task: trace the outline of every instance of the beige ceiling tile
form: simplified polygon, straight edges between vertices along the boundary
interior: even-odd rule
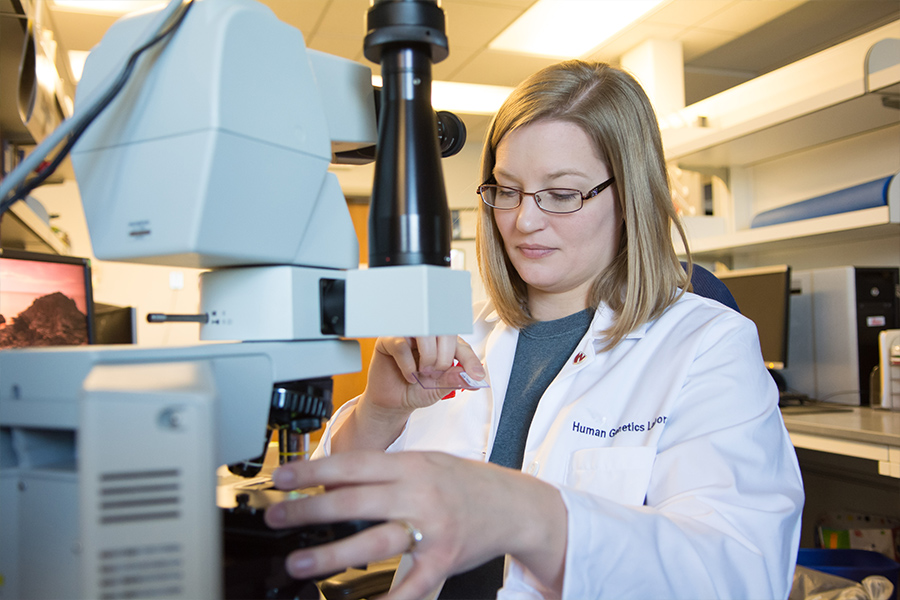
[[[805,3],[807,0],[741,0],[730,3],[728,7],[705,20],[695,23],[702,28],[739,33],[745,33],[758,27]]]
[[[330,0],[258,0],[263,4],[269,7],[279,19],[301,30],[305,37],[310,35]]]
[[[316,35],[306,42],[309,48],[331,54],[373,66],[374,65],[363,56],[363,37],[340,36]]]
[[[452,81],[461,81],[455,74],[475,56],[481,51],[470,48],[461,48],[455,45],[450,41],[450,52],[447,58],[433,66],[433,79],[437,80]]]
[[[327,35],[359,35],[364,36],[366,31],[366,17],[369,7],[369,0],[329,0],[328,6],[317,26],[316,33]]]
[[[662,6],[646,19],[647,22],[675,26],[687,27],[703,21],[739,2],[741,0],[674,0]]]
[[[538,0],[485,0],[485,4],[491,3],[500,5],[509,6],[521,9],[522,11],[526,10],[536,3]]]
[[[498,7],[513,8],[523,12],[537,2],[537,0],[442,0],[441,5],[445,12],[453,9],[454,6],[466,4],[481,7],[490,7],[494,6]]]
[[[489,50],[485,50],[475,56],[455,74],[453,80],[458,81],[491,85],[514,86],[534,72],[557,61],[553,59],[534,57]]]
[[[525,9],[505,6],[496,6],[491,2],[466,2],[459,0],[443,2],[446,19],[446,31],[452,52],[454,47],[483,48],[523,13]]]

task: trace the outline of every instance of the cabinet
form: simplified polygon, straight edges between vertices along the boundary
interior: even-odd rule
[[[791,413],[789,409],[784,409],[784,420],[799,459],[806,493],[801,536],[801,547],[814,547],[816,543],[816,526],[825,514],[845,512],[900,518],[900,413],[864,407],[845,408],[842,412],[808,413]]]
[[[900,172],[900,20],[882,27],[726,91],[660,119],[667,161],[687,171],[697,171],[723,180],[723,197],[713,198],[720,211],[712,218],[720,221],[722,233],[688,240],[697,259],[731,261],[735,256],[877,239],[897,244],[897,254],[900,261],[900,182],[893,186],[889,205],[754,229],[749,228],[754,214]]]

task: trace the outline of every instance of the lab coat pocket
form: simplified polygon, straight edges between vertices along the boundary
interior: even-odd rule
[[[609,447],[582,449],[573,453],[569,462],[565,485],[620,503],[630,505],[643,505],[649,483],[656,452],[655,447]]]

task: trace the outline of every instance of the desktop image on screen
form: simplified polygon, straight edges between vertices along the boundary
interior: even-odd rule
[[[93,306],[89,259],[4,249],[0,251],[0,349],[70,345],[85,345],[93,342]]]
[[[789,314],[791,287],[791,268],[785,264],[777,266],[743,269],[714,273],[731,292],[742,314],[754,322],[757,327],[763,359],[769,371],[786,368],[788,361],[788,346]]]

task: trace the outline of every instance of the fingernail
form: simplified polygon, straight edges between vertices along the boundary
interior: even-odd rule
[[[288,569],[291,574],[296,577],[304,574],[313,569],[315,561],[312,556],[308,554],[301,555],[289,558],[288,563]]]
[[[286,468],[279,468],[274,471],[272,477],[273,483],[279,488],[291,488],[296,486],[297,480],[295,473],[291,470]]]

